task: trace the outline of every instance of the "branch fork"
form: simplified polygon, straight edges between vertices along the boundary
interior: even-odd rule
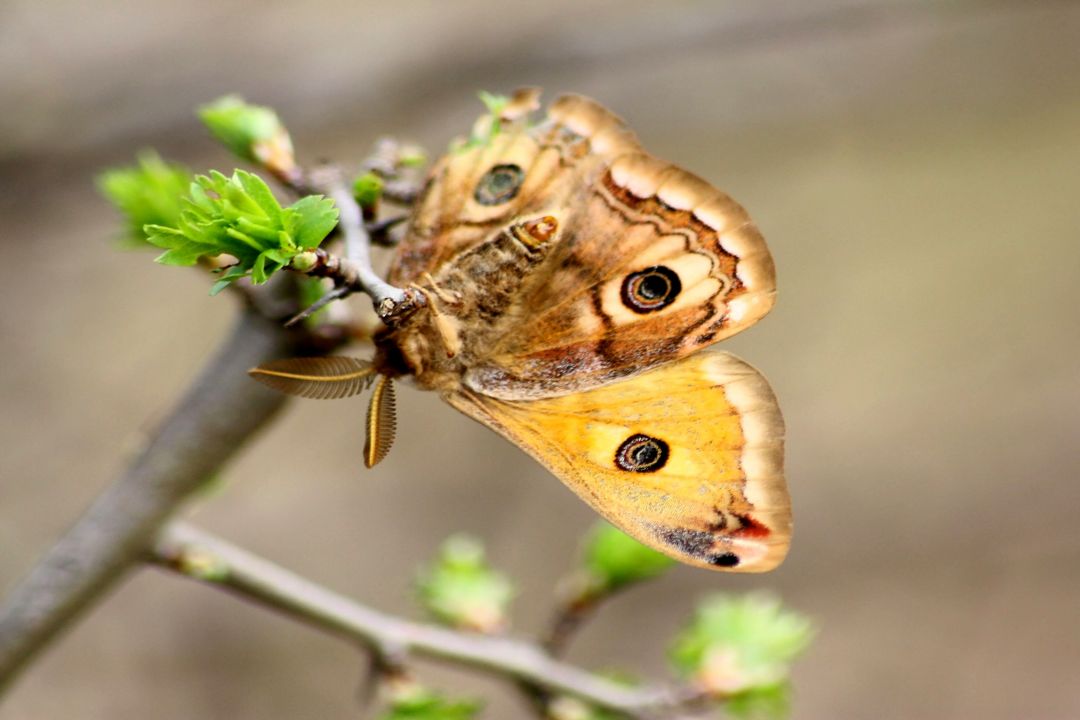
[[[577,697],[587,703],[636,718],[668,717],[699,697],[683,688],[652,685],[629,687],[557,660],[535,644],[510,638],[469,633],[410,621],[364,606],[201,530],[182,523],[172,523],[158,537],[150,561],[163,568],[221,588],[320,629],[359,643],[371,652],[376,665],[398,670],[409,654],[441,659],[512,679],[562,695]]]
[[[322,166],[307,174],[299,174],[304,180],[290,186],[300,193],[315,192],[324,194],[333,200],[339,212],[338,230],[344,239],[345,257],[333,256],[321,248],[297,257],[290,268],[306,274],[334,279],[335,287],[312,305],[289,320],[286,325],[291,326],[312,315],[327,304],[356,292],[363,292],[370,297],[377,314],[384,323],[394,326],[425,303],[423,295],[413,288],[399,288],[383,280],[372,267],[370,250],[372,239],[363,211],[347,185],[342,170],[335,166]],[[404,218],[398,217],[383,223],[376,223],[371,227],[381,233]]]

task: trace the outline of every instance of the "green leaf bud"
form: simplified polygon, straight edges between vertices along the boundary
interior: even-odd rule
[[[791,662],[807,647],[813,635],[812,623],[804,615],[783,608],[778,600],[768,595],[752,594],[741,597],[722,595],[715,596],[700,604],[692,620],[677,636],[670,652],[672,662],[680,674],[705,690],[720,697],[733,697],[754,691],[758,701],[771,697],[775,700],[788,680]],[[744,698],[749,706],[754,698]]]
[[[240,96],[228,95],[199,108],[199,116],[214,136],[237,156],[249,162],[256,162],[266,166],[278,175],[286,174],[294,170],[296,166],[292,143],[288,132],[274,111],[267,107],[248,104]]]
[[[627,585],[656,577],[675,564],[674,560],[663,554],[642,544],[606,522],[601,521],[596,524],[585,539],[583,550],[583,565],[593,592],[606,593],[620,589]]]
[[[313,268],[318,263],[318,255],[314,252],[308,251],[304,251],[293,257],[291,261],[291,267],[300,272],[307,272]]]
[[[220,582],[226,579],[229,573],[228,566],[217,556],[196,548],[191,548],[182,553],[178,559],[178,567],[181,572],[191,577],[208,582]]]
[[[355,179],[353,185],[353,195],[359,205],[363,208],[374,208],[377,204],[382,194],[384,187],[384,183],[383,179],[373,172],[366,172]]]
[[[422,605],[436,620],[454,627],[486,633],[496,632],[506,627],[508,606],[513,595],[512,584],[507,577],[487,566],[483,545],[475,539],[462,535],[456,535],[444,542],[432,566],[422,571],[418,581],[419,598]]]
[[[480,702],[470,699],[451,699],[441,694],[413,683],[399,683],[394,685],[388,709],[379,716],[377,720],[470,720],[477,717],[482,707]]]

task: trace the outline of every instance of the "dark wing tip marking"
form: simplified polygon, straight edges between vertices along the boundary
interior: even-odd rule
[[[684,554],[718,567],[730,568],[738,566],[742,560],[735,554],[729,551],[718,553],[714,551],[716,538],[713,533],[685,528],[661,528],[657,530],[657,535],[660,540]]]
[[[709,559],[710,564],[722,567],[736,567],[740,562],[739,557],[733,553],[729,552],[719,554]]]

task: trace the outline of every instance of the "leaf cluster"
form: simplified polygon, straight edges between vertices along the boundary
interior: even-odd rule
[[[230,178],[214,170],[208,176],[198,175],[191,184],[176,226],[153,224],[145,228],[150,243],[166,250],[156,261],[168,265],[190,266],[209,258],[230,255],[236,263],[227,268],[211,293],[216,293],[235,280],[249,275],[254,284],[264,283],[273,273],[287,265],[296,256],[317,247],[337,225],[338,213],[331,200],[317,195],[304,197],[287,207],[282,207],[262,178],[242,170],[236,170]]]
[[[673,641],[669,657],[677,673],[711,696],[724,701],[727,713],[744,718],[779,718],[788,715],[790,663],[808,646],[814,632],[809,619],[785,608],[770,595],[752,594],[744,596],[713,595],[699,604],[694,615]],[[438,621],[451,626],[493,633],[506,626],[512,592],[511,580],[488,565],[481,542],[459,534],[443,543],[433,563],[421,573],[418,584],[420,604]],[[586,584],[579,589],[591,603],[635,583],[655,578],[677,563],[634,539],[604,521],[596,525],[585,538],[577,572],[586,578]],[[571,698],[558,698],[552,706],[553,717],[608,718],[606,713]]]

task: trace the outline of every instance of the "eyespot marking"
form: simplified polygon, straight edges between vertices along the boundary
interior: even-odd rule
[[[668,444],[663,440],[639,433],[628,437],[619,447],[614,456],[615,465],[620,469],[629,472],[645,473],[658,471],[665,465],[669,457],[670,452]]]
[[[626,276],[621,289],[621,297],[623,304],[635,312],[643,314],[659,310],[671,304],[682,290],[682,284],[678,274],[670,268],[663,266],[653,266]]]
[[[526,249],[532,251],[537,250],[550,241],[558,229],[558,222],[555,217],[550,215],[522,223],[511,227],[511,232],[518,241],[525,245]]]
[[[516,196],[524,181],[525,174],[520,166],[513,164],[500,164],[494,166],[485,173],[478,183],[474,192],[474,198],[480,205],[491,206],[498,205],[509,201]]]

